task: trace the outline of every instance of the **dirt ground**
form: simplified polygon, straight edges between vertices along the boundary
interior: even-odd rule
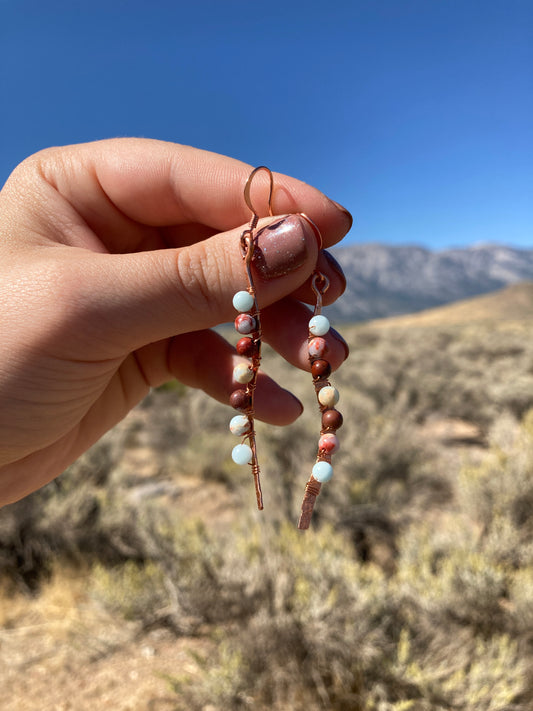
[[[83,576],[67,579],[62,572],[52,580],[39,597],[31,601],[21,598],[3,598],[1,611],[3,623],[0,633],[0,683],[2,690],[1,711],[98,711],[103,708],[118,711],[170,711],[176,708],[177,698],[168,681],[168,677],[198,674],[198,667],[192,654],[204,654],[210,643],[200,639],[177,639],[166,630],[155,630],[142,634],[135,624],[116,619],[100,608],[86,593],[86,581]]]
[[[59,569],[34,599],[21,594],[13,597],[0,590],[0,711],[96,711],[111,709],[115,711],[174,711],[177,707],[177,698],[167,678],[201,673],[193,655],[201,655],[209,651],[209,639],[178,638],[162,628],[143,633],[137,624],[115,617],[91,596],[89,572]],[[234,516],[234,503],[221,485],[213,482],[207,484],[187,479],[180,481],[180,506],[222,527]],[[137,451],[135,464],[140,466],[143,452]],[[147,480],[151,473],[147,467]]]

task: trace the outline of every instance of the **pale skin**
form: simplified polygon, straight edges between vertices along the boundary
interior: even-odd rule
[[[12,174],[0,194],[0,506],[15,501],[53,479],[123,417],[153,388],[175,378],[226,403],[235,387],[231,373],[239,358],[232,347],[210,328],[234,319],[233,293],[247,287],[239,239],[250,218],[242,190],[252,167],[236,160],[186,146],[143,139],[116,139],[42,151],[23,162]],[[298,242],[303,255],[297,268],[281,276],[254,277],[262,312],[264,340],[297,368],[310,369],[306,352],[308,307],[314,301],[309,279],[317,263],[331,282],[324,303],[331,303],[341,294],[345,284],[340,270],[322,253],[311,230],[302,231]],[[349,214],[317,190],[291,177],[275,174],[273,204],[276,216],[304,212],[320,227],[324,249],[338,242],[350,228]],[[261,372],[256,397],[256,417],[276,425],[290,424],[302,411],[297,399]],[[341,338],[332,334],[328,358],[336,369],[348,354]],[[258,180],[253,193],[262,215],[266,213],[267,183]],[[268,217],[259,224],[273,223]]]

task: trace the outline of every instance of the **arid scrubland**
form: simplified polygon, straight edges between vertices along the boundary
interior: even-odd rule
[[[124,709],[324,711],[526,711],[533,709],[533,346],[530,321],[506,325],[495,323],[344,329],[351,347],[351,357],[334,377],[344,418],[333,480],[321,488],[312,529],[303,534],[295,528],[301,497],[314,457],[319,423],[309,374],[295,372],[270,353],[265,353],[264,368],[301,397],[307,407],[299,422],[288,428],[257,427],[266,511],[256,512],[250,471],[232,464],[230,453],[235,440],[226,428],[233,411],[177,384],[157,391],[53,485],[0,512],[0,568],[3,590],[0,612],[0,673],[9,709]],[[165,630],[165,655],[153,663],[154,689],[142,700],[134,677],[116,678],[118,700],[111,706],[96,695],[83,701],[57,683],[50,697],[32,686],[33,667],[16,645],[16,629],[24,629],[29,659],[45,632],[51,639],[38,663],[46,669],[61,646],[69,674],[91,674],[91,665],[110,663],[125,645],[140,658],[153,630]],[[64,615],[57,639],[38,606],[58,580],[78,591],[63,595]]]

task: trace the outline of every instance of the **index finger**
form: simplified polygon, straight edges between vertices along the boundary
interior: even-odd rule
[[[225,231],[247,222],[251,216],[243,198],[243,189],[252,168],[245,163],[222,155],[178,144],[149,139],[120,138],[56,149],[71,154],[62,156],[61,162],[63,175],[52,175],[54,187],[84,216],[85,211],[93,215],[97,201],[108,199],[122,215],[142,225],[157,227],[195,223],[205,225],[216,231]],[[317,224],[322,234],[324,246],[329,246],[340,240],[351,227],[351,216],[318,190],[292,177],[274,173],[273,214],[304,212]],[[268,178],[259,176],[254,183],[254,201],[267,215]],[[46,151],[41,156],[43,172],[47,176]],[[264,179],[264,198],[261,195]],[[47,171],[54,170],[50,163]]]

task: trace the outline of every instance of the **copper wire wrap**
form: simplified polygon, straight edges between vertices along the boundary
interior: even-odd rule
[[[258,166],[249,176],[244,189],[244,199],[252,214],[250,225],[241,235],[241,250],[245,265],[248,284],[247,290],[252,296],[254,300],[253,308],[250,314],[255,320],[256,327],[250,336],[255,346],[251,360],[252,379],[247,383],[246,391],[250,399],[250,404],[246,412],[250,425],[250,432],[243,438],[248,440],[252,453],[251,466],[255,489],[257,505],[259,510],[264,509],[260,478],[260,468],[258,463],[254,415],[255,415],[254,400],[258,372],[261,359],[261,340],[262,334],[261,327],[260,312],[257,301],[252,272],[252,265],[256,244],[256,235],[255,231],[259,220],[259,215],[254,206],[251,199],[251,188],[254,177],[261,171],[266,171],[269,176],[269,186],[268,205],[269,215],[273,216],[272,208],[273,178],[272,172],[266,166]]]
[[[301,512],[298,527],[301,530],[307,530],[310,524],[316,499],[320,492],[321,488],[321,482],[316,481],[312,475],[306,485],[305,492],[301,508]]]

